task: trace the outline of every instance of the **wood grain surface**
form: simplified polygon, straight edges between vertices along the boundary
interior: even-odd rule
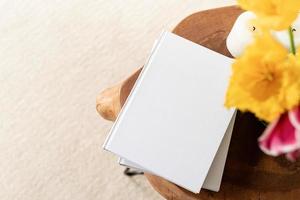
[[[221,189],[218,193],[206,190],[202,190],[200,194],[194,194],[159,177],[148,174],[145,174],[154,189],[167,199],[180,200],[227,200],[252,200],[256,199],[265,200],[298,200],[300,197],[300,162],[291,163],[282,157],[273,158],[262,153],[257,146],[257,139],[262,132],[264,127],[254,116],[248,113],[238,113],[229,150],[228,157],[225,168]],[[243,10],[233,6],[199,12],[192,15],[183,20],[174,30],[176,34],[227,56],[231,56],[226,47],[225,41],[232,27],[235,20]],[[114,121],[121,107],[124,103],[134,84],[141,70],[139,70],[123,82],[112,88],[105,91],[98,96],[97,105],[98,112],[105,118]]]

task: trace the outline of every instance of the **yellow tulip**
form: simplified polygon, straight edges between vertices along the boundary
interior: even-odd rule
[[[286,29],[294,22],[298,15],[298,13],[300,9],[300,0],[238,0],[238,3],[243,9],[252,11],[253,12],[258,16],[258,18],[255,22],[263,28],[264,28],[276,30],[282,30]]]
[[[259,118],[269,122],[277,118],[281,114],[299,104],[300,100],[300,63],[298,58],[290,53],[278,42],[269,34],[266,33],[261,35],[257,35],[254,43],[249,46],[241,57],[236,59],[236,60],[232,67],[232,75],[227,92],[225,104],[226,107],[235,107],[243,111],[249,111],[255,114]]]

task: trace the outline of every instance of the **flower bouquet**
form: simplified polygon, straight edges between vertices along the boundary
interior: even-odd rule
[[[253,12],[256,17],[252,23],[256,25],[253,28],[254,34],[254,38],[251,44],[247,46],[242,55],[236,58],[232,66],[232,74],[226,96],[225,106],[229,108],[234,107],[242,111],[251,112],[264,123],[267,127],[258,140],[259,145],[262,151],[269,155],[274,156],[285,154],[289,160],[294,161],[300,156],[300,47],[298,51],[294,39],[294,32],[298,31],[292,26],[298,15],[300,8],[300,0],[238,0],[238,3],[242,8]],[[289,38],[290,44],[288,49],[278,40],[274,36],[274,31],[285,31]]]

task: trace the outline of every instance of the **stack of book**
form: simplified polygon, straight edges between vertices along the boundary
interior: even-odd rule
[[[231,72],[232,59],[201,46],[169,32],[164,32],[156,42],[147,61],[134,87],[113,126],[103,148],[121,157],[119,163],[124,165],[157,175],[192,192],[197,193],[203,188],[215,191],[219,191],[235,119],[235,110],[227,110],[223,105],[225,95]]]

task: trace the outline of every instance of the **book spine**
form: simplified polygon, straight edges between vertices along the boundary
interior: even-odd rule
[[[137,92],[137,88],[138,88],[142,81],[144,76],[149,68],[152,61],[152,58],[155,56],[156,52],[156,51],[159,47],[162,41],[167,33],[168,32],[164,31],[160,34],[160,36],[155,42],[148,58],[141,72],[128,97],[120,111],[119,115],[118,115],[116,120],[111,129],[109,135],[106,139],[103,145],[103,149],[110,151],[109,150],[109,143],[114,134],[115,131],[118,126],[119,122],[121,121],[124,114],[129,106],[128,105],[132,102],[132,98],[135,94]]]

